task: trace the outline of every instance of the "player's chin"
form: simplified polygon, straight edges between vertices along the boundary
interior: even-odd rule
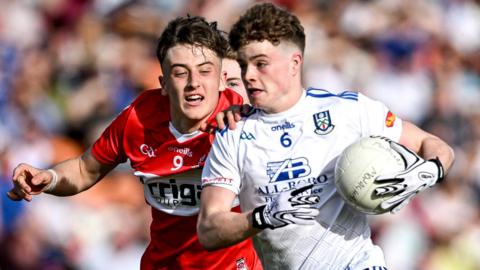
[[[188,119],[192,121],[200,121],[208,117],[209,115],[207,108],[196,107],[194,108],[189,108],[185,110],[184,111],[184,116]]]

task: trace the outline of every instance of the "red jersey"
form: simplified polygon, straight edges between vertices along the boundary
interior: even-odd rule
[[[175,129],[170,121],[170,105],[168,97],[162,95],[160,89],[145,91],[129,106],[122,111],[92,146],[92,153],[98,161],[104,164],[117,164],[130,160],[131,166],[142,181],[146,200],[152,207],[151,240],[141,260],[141,270],[181,269],[262,269],[250,239],[230,247],[211,252],[204,249],[199,243],[196,232],[196,226],[201,187],[201,171],[215,135],[198,131],[188,134],[182,134]],[[220,91],[219,101],[209,121],[213,121],[216,114],[234,104],[242,104],[242,98],[232,90]],[[240,211],[237,205],[232,211]]]

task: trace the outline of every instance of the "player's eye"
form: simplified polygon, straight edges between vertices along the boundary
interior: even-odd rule
[[[236,82],[227,82],[227,87],[231,88],[235,88],[240,86],[240,83]]]
[[[256,67],[259,69],[262,69],[266,67],[267,65],[267,63],[263,61],[260,61],[256,63]]]
[[[201,69],[200,72],[200,74],[205,75],[207,75],[211,73],[211,69]]]
[[[187,72],[177,72],[173,74],[177,77],[185,77],[187,74]]]
[[[178,77],[184,77],[188,76],[188,71],[185,69],[179,68],[177,68],[172,71],[173,76]]]

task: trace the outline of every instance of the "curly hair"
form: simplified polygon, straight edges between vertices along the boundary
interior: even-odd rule
[[[203,17],[195,16],[188,16],[186,17],[179,17],[174,20],[170,21],[158,40],[156,53],[158,61],[162,64],[165,59],[168,49],[180,44],[199,45],[205,48],[207,48],[215,52],[218,57],[222,58],[225,56],[228,46],[228,42],[226,38],[226,34],[218,29],[217,28],[217,22],[208,23]]]
[[[251,8],[233,25],[229,35],[229,41],[231,46],[235,51],[252,41],[258,41],[260,42],[266,40],[270,42],[274,45],[278,45],[282,41],[288,41],[293,43],[298,46],[302,53],[304,52],[305,44],[305,36],[304,29],[299,20],[295,15],[270,3],[266,3],[256,5]]]

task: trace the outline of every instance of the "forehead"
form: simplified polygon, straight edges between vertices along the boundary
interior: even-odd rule
[[[200,45],[182,44],[178,44],[168,50],[165,59],[165,64],[170,65],[178,64],[187,65],[195,65],[200,64],[206,62],[211,62],[217,65],[220,61],[220,59],[214,51],[210,49]]]
[[[222,70],[227,71],[227,73],[233,73],[237,72],[240,73],[240,67],[237,61],[232,59],[224,58],[222,61]]]
[[[281,42],[281,43],[277,45],[273,45],[270,41],[265,40],[263,41],[253,41],[244,46],[239,49],[238,54],[239,59],[244,61],[249,60],[253,57],[263,56],[272,57],[279,57],[285,55],[285,51],[292,46],[285,42]]]

